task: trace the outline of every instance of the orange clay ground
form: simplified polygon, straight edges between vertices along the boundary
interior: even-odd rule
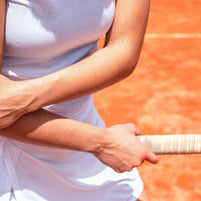
[[[201,33],[201,0],[184,0],[180,1],[170,0],[166,1],[152,0],[147,32],[139,62],[135,71],[129,78],[113,86],[95,94],[95,102],[99,112],[108,126],[120,123],[132,122],[142,130],[143,134],[150,134],[201,133]],[[164,156],[160,156],[160,161],[158,165],[152,165],[146,162],[139,168],[142,177],[145,183],[145,187],[150,196],[152,201],[201,201],[201,155],[169,155]],[[150,33],[158,33],[157,38],[154,39]],[[182,33],[179,38],[175,38],[175,33]],[[169,34],[164,38],[164,33]],[[182,35],[187,32],[189,35]],[[196,33],[197,35],[191,35]]]

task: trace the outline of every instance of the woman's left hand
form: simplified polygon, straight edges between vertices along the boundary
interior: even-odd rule
[[[14,81],[10,80],[6,77],[1,74],[0,75],[0,129],[5,128],[11,125],[21,116],[27,112],[28,105],[30,105],[30,101],[29,94],[26,92],[25,87],[23,82],[19,81]]]

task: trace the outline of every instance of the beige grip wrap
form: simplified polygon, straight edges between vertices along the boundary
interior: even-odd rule
[[[201,153],[201,134],[184,134],[180,135],[147,135],[137,136],[141,142],[145,144],[150,150],[156,154],[190,154]]]

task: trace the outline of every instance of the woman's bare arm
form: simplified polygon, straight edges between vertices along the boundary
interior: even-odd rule
[[[0,135],[5,137],[32,144],[74,150],[88,152],[94,154],[98,159],[118,172],[122,172],[130,170],[134,167],[139,166],[145,159],[152,163],[157,163],[158,158],[139,141],[134,135],[139,133],[138,129],[134,125],[130,124],[118,125],[108,128],[103,128],[90,125],[70,119],[64,118],[41,109],[27,114],[26,114],[21,117],[11,126],[0,130]]]
[[[134,69],[137,63],[142,45],[143,40],[146,27],[149,9],[149,0],[118,0],[116,8],[114,23],[110,33],[110,37],[108,40],[107,46],[101,50],[75,64],[70,67],[38,79],[32,80],[31,85],[34,83],[34,87],[39,87],[42,89],[37,91],[33,96],[34,102],[36,106],[31,105],[37,108],[46,105],[76,98],[86,95],[111,85],[128,76]],[[50,98],[46,95],[53,94]]]
[[[41,90],[41,86],[45,87],[44,84],[52,84],[51,87],[59,80],[54,80],[55,76],[61,76],[59,83],[63,88],[63,84],[67,84],[61,74],[51,76],[48,78],[36,80],[38,82],[23,82],[24,86],[19,82],[13,82],[3,76],[0,76],[1,111],[5,112],[1,115],[1,120],[8,122],[6,111],[10,108],[15,123],[8,127],[0,130],[0,135],[13,139],[28,143],[41,145],[89,152],[95,155],[104,163],[119,172],[129,170],[136,166],[140,166],[144,159],[156,164],[158,158],[136,139],[134,135],[139,133],[137,129],[132,124],[114,126],[110,128],[102,128],[89,125],[69,119],[64,118],[41,109],[34,112],[28,113],[19,118],[24,111],[28,112],[27,108],[25,106],[27,103],[31,108],[35,100],[29,101],[28,97],[36,92],[35,89]],[[27,86],[32,87],[31,90],[26,91]],[[20,115],[14,111],[23,111]],[[7,98],[12,93],[13,98]],[[17,99],[17,105],[12,102]],[[51,78],[53,78],[53,82],[49,83]],[[24,104],[21,100],[25,100],[26,104]],[[103,52],[99,55],[104,57]],[[95,60],[93,64],[97,64]],[[54,90],[58,90],[57,86]],[[41,85],[40,81],[44,83]],[[7,104],[10,107],[6,107]],[[92,60],[96,58],[95,56]]]
[[[55,103],[77,98],[111,85],[128,76],[132,72],[136,65],[141,49],[149,11],[149,0],[118,0],[117,2],[114,22],[110,34],[107,45],[106,47],[83,60],[67,68],[43,77],[26,81],[11,83],[3,86],[3,89],[0,85],[0,94],[2,98],[0,103],[5,110],[0,110],[1,128],[8,126],[24,113],[36,110],[43,106]],[[9,90],[9,94],[5,92]]]
[[[3,43],[4,39],[3,41],[4,31],[4,26],[5,10],[5,0],[1,0],[0,3],[0,73],[1,71],[2,65],[3,49],[3,45],[4,41]]]
[[[88,152],[95,153],[98,149],[104,135],[105,129],[100,127],[90,125],[70,119],[65,118],[42,109],[26,114],[19,118],[15,123],[8,127],[0,130],[0,135],[9,138],[30,144],[34,144],[38,145],[51,147],[68,149]]]

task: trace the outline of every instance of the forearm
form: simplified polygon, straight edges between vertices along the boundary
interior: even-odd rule
[[[107,46],[77,63],[64,69],[46,76],[30,80],[16,82],[8,80],[4,76],[0,75],[0,106],[0,128],[4,128],[10,125],[18,119],[22,115],[29,112],[34,111],[47,105],[78,98],[111,85],[128,76],[134,69],[139,57],[147,22],[149,7],[149,0],[118,0],[116,9],[115,20],[107,38]]]
[[[115,18],[113,25],[107,37],[107,46],[81,61],[60,71],[28,82],[26,87],[30,90],[34,92],[32,96],[33,103],[31,109],[34,110],[46,105],[77,98],[86,95],[111,85],[128,76],[134,69],[137,63],[142,45],[148,17],[149,9],[149,0],[139,0],[131,1],[118,0],[117,2]]]
[[[75,150],[88,152],[95,153],[98,149],[104,136],[105,128],[93,126],[86,124],[70,119],[64,118],[41,109],[34,112],[24,115],[16,121],[13,125],[1,130],[0,131],[0,135],[9,138],[27,143],[53,147],[60,148]]]
[[[123,51],[115,46],[107,47],[95,53],[91,56],[69,67],[49,75],[37,79],[26,81],[28,92],[33,91],[32,95],[32,99],[34,104],[33,109],[37,109],[50,104],[56,103],[73,99],[78,98],[96,91],[111,85],[128,76],[132,71],[137,61],[137,54],[135,59],[132,55],[129,55],[129,51],[125,51],[126,45]],[[121,59],[116,60],[117,57]]]
[[[42,110],[39,110],[23,116],[19,119],[11,126],[4,129],[0,130],[0,135],[13,139],[27,143],[58,148],[68,149],[73,150],[86,152],[94,154],[98,159],[108,166],[119,172],[130,171],[134,167],[138,166],[145,160],[154,163],[158,163],[158,158],[145,147],[134,135],[140,133],[135,126],[131,124],[118,125],[108,128],[104,128],[93,126],[58,116]]]

